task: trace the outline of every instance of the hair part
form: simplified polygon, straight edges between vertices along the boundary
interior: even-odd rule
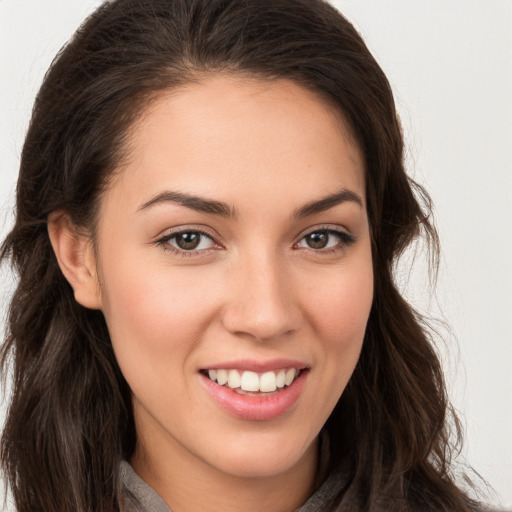
[[[375,296],[359,363],[346,389],[326,425],[332,444],[331,465],[348,464],[351,476],[340,502],[350,510],[471,510],[474,504],[456,487],[450,472],[449,408],[441,367],[421,318],[401,296],[392,278],[396,261],[413,240],[423,235],[436,254],[438,242],[427,208],[418,201],[429,197],[404,173],[403,140],[389,82],[352,25],[327,2],[320,0],[117,0],[103,4],[82,26],[54,60],[38,94],[22,154],[17,191],[15,225],[2,245],[0,259],[10,258],[19,280],[10,305],[7,337],[2,350],[2,365],[13,366],[13,394],[1,443],[1,461],[19,512],[110,512],[121,509],[117,476],[118,463],[132,455],[136,440],[130,390],[117,364],[102,313],[80,307],[58,266],[47,232],[48,215],[63,210],[74,224],[93,233],[101,194],[129,154],[130,129],[156,96],[217,72],[275,80],[288,79],[318,94],[345,120],[365,159],[367,207],[372,238]]]

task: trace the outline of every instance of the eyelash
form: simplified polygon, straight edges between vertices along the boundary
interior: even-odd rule
[[[303,234],[299,241],[294,244],[294,248],[305,239],[305,238],[314,234],[326,234],[338,238],[338,242],[334,246],[330,247],[317,249],[310,247],[305,247],[305,249],[316,254],[326,255],[342,251],[356,242],[356,237],[344,230],[330,226],[316,226],[314,229]]]
[[[213,251],[221,248],[220,244],[216,243],[213,236],[199,229],[181,229],[181,230],[167,234],[156,240],[156,244],[160,245],[165,250],[182,257],[189,257],[194,256],[199,257],[207,255]],[[191,234],[199,235],[202,239],[199,243],[201,244],[204,238],[210,239],[214,246],[210,248],[195,250],[188,250],[175,247],[170,244],[170,241],[181,235],[186,235]]]
[[[214,241],[213,236],[199,229],[180,229],[182,230],[167,234],[156,240],[156,244],[160,245],[165,250],[182,257],[189,257],[193,256],[198,257],[209,255],[213,250],[217,250],[222,247]],[[321,248],[317,249],[310,247],[304,247],[305,250],[317,254],[331,254],[342,250],[356,242],[356,237],[341,229],[335,229],[331,226],[327,227],[319,226],[301,236],[300,240],[293,245],[294,250],[301,250],[298,246],[305,238],[314,234],[325,234],[339,238],[338,241],[333,247]],[[186,235],[193,234],[198,235],[203,239],[205,238],[210,239],[214,246],[210,248],[195,250],[189,250],[177,248],[170,244],[170,241],[181,235]],[[201,245],[202,239],[199,243]]]

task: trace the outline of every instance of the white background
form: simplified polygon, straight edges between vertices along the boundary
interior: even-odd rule
[[[448,336],[443,354],[451,395],[466,428],[465,459],[497,490],[492,500],[512,507],[512,48],[512,0],[338,0],[334,4],[353,21],[388,76],[395,92],[408,146],[408,169],[414,178],[426,185],[434,200],[436,221],[441,235],[443,254],[436,300],[432,301],[424,286],[424,268],[421,264],[409,283],[408,295],[423,310],[427,309],[451,323],[452,335]],[[31,104],[52,57],[70,36],[87,13],[101,3],[97,0],[0,0],[0,239],[12,221],[11,211],[20,150],[29,119]],[[4,269],[0,276],[0,324],[2,328],[11,275]]]

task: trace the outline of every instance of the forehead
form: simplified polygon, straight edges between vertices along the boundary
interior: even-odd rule
[[[361,152],[339,112],[316,94],[288,80],[265,80],[227,75],[213,75],[174,90],[161,93],[149,104],[133,127],[127,141],[128,162],[120,169],[113,183],[113,189],[121,187],[124,200],[136,202],[143,196],[149,197],[165,188],[204,195],[215,195],[217,199],[231,202],[242,194],[258,192],[259,203],[274,200],[278,194],[286,191],[298,201],[307,201],[312,195],[330,193],[333,188],[350,187],[364,198],[364,164]]]

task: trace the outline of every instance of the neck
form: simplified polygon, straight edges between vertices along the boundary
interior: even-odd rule
[[[299,461],[287,470],[277,474],[260,476],[247,476],[234,475],[220,470],[200,460],[180,445],[173,446],[171,451],[163,450],[161,444],[151,443],[159,449],[155,451],[140,439],[131,462],[136,473],[159,494],[173,512],[190,512],[200,510],[204,512],[223,512],[227,510],[234,512],[259,512],[263,510],[270,512],[291,512],[300,506],[313,493],[318,462],[317,442],[312,443],[305,451]]]

